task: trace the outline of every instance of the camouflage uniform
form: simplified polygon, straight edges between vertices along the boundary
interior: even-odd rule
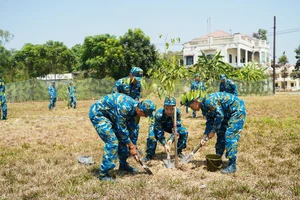
[[[2,83],[2,79],[0,79],[0,104],[3,116],[2,114],[2,116],[1,120],[6,120],[7,118],[7,106],[6,99],[5,90],[5,86],[3,82]]]
[[[155,153],[156,148],[157,144],[157,139],[164,147],[166,143],[164,132],[167,132],[171,134],[168,140],[173,140],[174,138],[174,134],[172,128],[173,130],[174,125],[173,120],[174,122],[174,114],[171,116],[166,115],[165,110],[164,108],[160,108],[155,114],[154,118],[151,122],[150,128],[147,140],[147,147],[146,154],[147,152],[146,158],[144,158],[145,161],[151,159]],[[186,148],[186,144],[188,136],[188,132],[186,128],[182,126],[181,115],[180,109],[176,108],[177,126],[177,132],[179,136],[177,147],[178,153],[181,154],[182,150]],[[164,105],[169,105],[166,101],[166,99]],[[176,101],[174,97],[175,106],[176,105]]]
[[[104,177],[109,176],[108,172],[116,166],[117,154],[119,157],[120,163],[120,167],[128,165],[126,161],[129,155],[129,152],[127,146],[131,141],[135,145],[139,129],[136,120],[138,116],[136,112],[136,107],[141,104],[130,97],[123,94],[118,93],[107,95],[101,98],[94,104],[90,107],[89,117],[99,136],[105,143],[101,166],[100,167],[100,177]],[[150,100],[145,100],[147,101],[143,101],[142,105],[151,102]],[[153,109],[149,115],[147,116],[152,116]]]
[[[234,163],[235,165],[238,144],[239,138],[244,125],[246,114],[246,109],[244,103],[244,101],[231,94],[220,92],[209,94],[206,98],[201,100],[201,108],[203,115],[207,118],[205,133],[206,135],[212,131],[217,134],[217,142],[215,146],[216,154],[222,156],[226,148],[226,157],[229,158],[229,164]]]
[[[206,88],[203,81],[199,80],[199,81],[196,80],[192,82],[191,84],[191,88],[192,92],[194,90],[201,90],[206,91]],[[193,111],[193,115],[192,115],[194,119],[196,116],[196,111]],[[195,76],[196,79],[196,77],[200,77],[199,73],[198,75],[197,73]],[[188,110],[188,107],[187,108]]]
[[[76,95],[75,97],[76,90],[76,86],[74,86],[72,80],[69,84],[71,85],[68,86],[68,90],[69,102],[68,107],[71,107],[71,109],[73,105],[75,110],[76,108]]]
[[[49,109],[50,110],[54,108],[55,108],[56,104],[57,92],[55,87],[55,83],[53,80],[52,84],[48,87],[48,93],[50,97],[50,102],[48,107]]]
[[[143,70],[141,68],[137,67],[133,67],[130,72],[130,74],[132,74],[137,81],[137,83],[135,84],[131,81],[129,77],[122,78],[117,81],[113,89],[112,88],[112,93],[123,93],[129,96],[138,101],[140,98],[141,89],[141,85],[140,81],[143,74]]]
[[[238,93],[236,84],[231,80],[225,77],[227,76],[223,74],[220,76],[221,80],[225,80],[225,82],[222,82],[220,83],[219,92],[226,92],[232,94],[236,96],[238,96]]]

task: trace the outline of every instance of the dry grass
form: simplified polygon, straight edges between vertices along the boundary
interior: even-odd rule
[[[156,160],[152,160],[149,164],[155,175],[150,176],[142,172],[136,175],[122,174],[115,170],[119,183],[115,184],[100,182],[97,178],[103,147],[103,143],[96,133],[88,117],[89,107],[96,101],[79,101],[77,110],[65,109],[65,102],[59,102],[55,111],[51,112],[47,110],[48,102],[37,102],[8,104],[9,110],[9,120],[0,122],[0,199],[7,199],[300,199],[300,193],[300,121],[300,95],[278,95],[264,97],[245,97],[248,114],[245,127],[240,142],[237,166],[239,171],[233,175],[223,175],[218,172],[208,172],[205,167],[205,154],[214,153],[214,141],[210,141],[208,146],[202,148],[194,157],[192,162],[177,169],[164,169],[162,159],[166,159],[162,146],[158,145]],[[198,143],[204,129],[205,119],[199,118],[193,119],[183,111],[186,109],[182,107],[183,117],[183,122],[189,131],[188,146],[184,153],[189,153]],[[146,140],[148,127],[146,119],[142,119],[138,145],[140,149],[145,150]],[[78,164],[77,159],[78,155],[88,155],[92,156],[96,164],[88,166]],[[131,157],[129,163],[143,170]],[[159,105],[163,104],[161,100],[154,100]],[[205,184],[207,188],[200,188]]]

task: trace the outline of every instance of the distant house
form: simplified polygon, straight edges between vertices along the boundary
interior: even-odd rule
[[[192,40],[183,44],[183,50],[184,64],[188,66],[192,65],[197,63],[198,57],[201,53],[201,49],[206,55],[217,53],[215,52],[221,51],[221,55],[224,56],[223,61],[229,63],[235,67],[242,67],[249,62],[253,62],[270,66],[270,47],[268,42],[264,40],[256,39],[244,34],[237,33],[233,34],[233,35],[220,30],[217,31],[198,38]]]
[[[64,74],[49,74],[43,77],[37,77],[38,80],[49,81],[57,81],[66,80],[70,80],[74,78],[74,74],[72,73],[68,73]]]
[[[275,69],[275,86],[277,91],[299,91],[300,89],[300,80],[294,72],[293,74],[293,70],[295,70],[295,65],[286,64],[286,65],[279,67]],[[269,67],[268,70],[270,75],[272,74],[273,68]]]

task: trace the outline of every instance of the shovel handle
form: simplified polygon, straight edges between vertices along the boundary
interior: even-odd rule
[[[193,154],[194,154],[203,146],[200,142],[200,144],[196,146],[197,147],[193,150]],[[207,138],[206,136],[205,141],[208,141],[208,137]]]
[[[170,160],[170,152],[167,151],[167,159]]]

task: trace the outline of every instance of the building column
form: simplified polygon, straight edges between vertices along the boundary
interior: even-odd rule
[[[249,51],[245,50],[245,65],[249,64],[248,63],[248,52]]]
[[[240,64],[240,48],[238,44],[237,51],[237,65],[239,68]]]

